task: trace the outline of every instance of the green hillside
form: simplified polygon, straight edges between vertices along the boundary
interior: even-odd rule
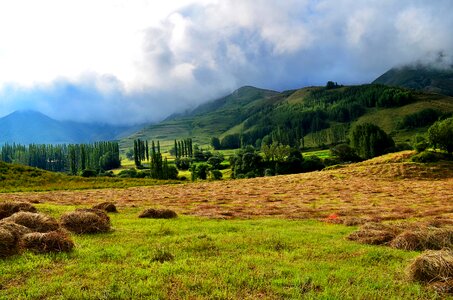
[[[453,96],[453,68],[443,69],[436,69],[420,65],[415,66],[406,66],[399,68],[393,68],[376,79],[373,83],[380,84],[403,87],[413,89]]]
[[[440,117],[444,117],[453,113],[453,98],[445,95],[377,84],[369,84],[357,86],[338,86],[333,88],[321,87],[309,87],[297,90],[286,91],[281,93],[249,87],[242,88],[228,96],[201,106],[188,115],[176,117],[156,125],[152,125],[121,141],[122,149],[130,147],[134,138],[160,140],[165,150],[173,145],[173,140],[191,137],[196,144],[207,145],[212,137],[218,137],[222,140],[231,140],[233,145],[240,142],[259,146],[263,139],[267,143],[275,141],[294,146],[317,147],[346,141],[349,129],[356,123],[371,122],[381,127],[398,142],[405,142],[416,133],[424,133],[431,124]],[[426,122],[409,126],[405,126],[405,119],[418,113],[431,112],[430,119]]]

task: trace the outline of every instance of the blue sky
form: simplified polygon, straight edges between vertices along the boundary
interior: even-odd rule
[[[453,19],[451,15],[453,2],[449,0],[424,1],[416,0],[317,0],[215,0],[173,1],[131,0],[16,0],[0,2],[0,117],[18,109],[35,109],[58,119],[128,124],[157,121],[172,113],[193,108],[201,103],[225,95],[243,85],[249,85],[278,90],[291,89],[311,85],[322,85],[331,80],[344,84],[368,83],[391,67],[417,62],[433,63],[441,52],[445,56],[439,68],[453,63]]]

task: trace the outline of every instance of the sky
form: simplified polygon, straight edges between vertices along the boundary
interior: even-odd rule
[[[356,84],[369,83],[390,68],[418,62],[427,63],[436,62],[439,67],[453,64],[453,17],[453,0],[424,1],[416,0],[177,0],[166,1],[144,0],[6,0],[0,2],[0,117],[17,110],[37,110],[56,119],[117,124],[133,124],[159,121],[171,114],[189,110],[204,102],[225,96],[241,86],[248,85],[280,91],[314,85],[323,85],[330,80],[343,84]]]

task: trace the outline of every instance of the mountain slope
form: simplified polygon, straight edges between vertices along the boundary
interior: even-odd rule
[[[29,143],[46,144],[73,143],[85,143],[104,140],[113,140],[131,133],[138,129],[135,127],[123,127],[95,124],[89,124],[66,121],[57,121],[41,113],[34,111],[16,111],[0,119],[0,144],[9,143],[31,144]]]
[[[208,145],[211,137],[223,138],[229,135],[239,136],[244,143],[255,145],[265,138],[297,146],[316,147],[346,141],[349,128],[358,123],[371,122],[381,127],[394,138],[396,142],[406,142],[416,134],[426,132],[428,124],[424,124],[414,128],[405,127],[401,125],[406,117],[427,109],[433,109],[443,116],[453,113],[453,98],[445,95],[374,84],[357,86],[348,86],[331,89],[323,87],[311,87],[278,93],[249,87],[243,88],[228,96],[199,107],[189,115],[177,117],[148,127],[121,141],[120,145],[123,149],[131,147],[133,138],[160,140],[165,150],[173,146],[173,139],[193,138],[196,144]]]
[[[376,79],[373,83],[378,84],[382,84],[420,90],[429,92],[433,92],[451,96],[453,96],[453,68],[445,69],[437,69],[430,67],[419,65],[415,66],[406,66],[399,68],[393,68]]]
[[[203,144],[208,144],[211,137],[220,135],[236,125],[242,122],[264,106],[269,105],[274,102],[279,100],[280,93],[273,91],[247,86],[235,91],[231,94],[216,100],[201,105],[191,112],[185,115],[172,117],[158,124],[150,125],[135,133],[127,138],[120,141],[121,148],[128,148],[133,144],[132,140],[138,138],[150,140],[161,140],[161,146],[173,145],[173,140],[192,137],[196,143]]]

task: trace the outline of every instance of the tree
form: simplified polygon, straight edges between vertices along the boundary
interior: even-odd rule
[[[395,146],[393,139],[385,133],[382,129],[375,125],[370,123],[365,123],[356,126],[352,131],[351,136],[351,144],[354,149],[359,156],[364,159],[368,159],[374,157],[384,154],[389,149]]]
[[[221,148],[221,144],[219,138],[215,137],[212,137],[211,140],[211,146],[212,146],[214,150],[220,150]]]
[[[438,121],[431,126],[428,130],[428,138],[430,143],[434,148],[438,148],[447,151],[450,155],[453,151],[453,117],[440,121]]]

